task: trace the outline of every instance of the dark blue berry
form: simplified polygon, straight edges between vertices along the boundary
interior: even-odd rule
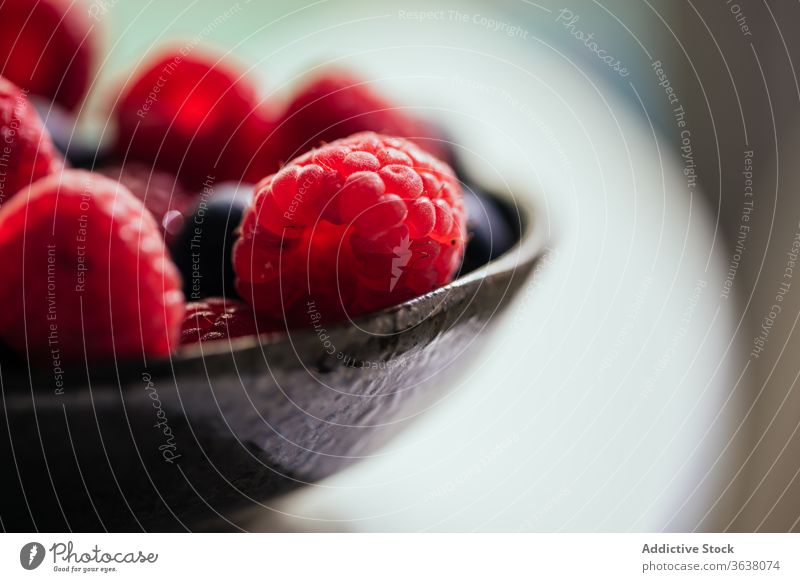
[[[53,144],[65,158],[71,167],[92,170],[101,167],[110,161],[110,155],[109,148],[87,141],[77,129],[76,124],[76,119],[71,113],[43,98],[32,96],[31,100],[45,127],[51,137]]]
[[[236,237],[235,232],[238,228],[245,210],[250,205],[253,189],[253,185],[226,182],[205,187],[197,197],[197,204],[192,215],[186,219],[171,248],[173,258],[183,276],[185,300],[192,301],[211,296],[237,297],[234,284],[235,276],[232,264],[231,253]]]
[[[479,268],[488,262],[498,257],[511,248],[518,238],[518,229],[514,228],[515,223],[512,219],[511,213],[500,199],[474,186],[463,184],[464,202],[467,213],[467,222],[468,240],[460,273],[463,275]]]

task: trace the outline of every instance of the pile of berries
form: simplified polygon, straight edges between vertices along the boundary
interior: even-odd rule
[[[469,230],[462,187],[448,164],[452,154],[435,126],[382,96],[377,88],[345,70],[325,70],[300,87],[282,110],[261,99],[258,89],[241,68],[207,53],[166,52],[126,80],[108,107],[115,134],[110,148],[81,149],[72,112],[82,106],[98,61],[96,36],[83,11],[61,0],[6,0],[0,8],[0,168],[0,253],[5,259],[5,273],[0,283],[0,341],[22,358],[61,366],[138,357],[165,357],[182,345],[344,320],[403,302],[450,282],[461,267]]]

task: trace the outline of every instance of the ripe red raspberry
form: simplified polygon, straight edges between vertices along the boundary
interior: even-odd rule
[[[191,213],[195,199],[195,195],[186,190],[174,176],[166,172],[159,171],[142,164],[132,162],[124,165],[114,165],[102,168],[98,172],[109,178],[116,180],[131,191],[145,206],[151,213],[156,221],[168,245],[172,242],[182,228],[185,217]]]
[[[277,130],[281,161],[285,162],[317,146],[364,131],[374,131],[383,134],[408,138],[441,160],[450,161],[449,151],[441,133],[434,126],[419,118],[410,110],[399,107],[387,99],[366,81],[348,72],[332,68],[315,77],[298,92],[278,121]]]
[[[21,355],[26,355],[33,361],[50,365],[74,363],[106,361],[113,357],[167,356],[176,342],[184,310],[180,279],[175,267],[167,258],[165,246],[154,221],[141,203],[125,188],[113,180],[84,171],[69,170],[45,177],[17,195],[0,212],[0,255],[5,259],[4,276],[0,282],[0,339]]]
[[[139,161],[179,176],[189,189],[199,189],[210,177],[216,181],[255,181],[264,175],[260,157],[267,154],[262,146],[269,133],[269,125],[262,113],[256,89],[239,71],[210,57],[174,53],[166,55],[140,73],[125,89],[114,111],[118,128],[115,150],[124,163]]]
[[[255,320],[253,309],[250,305],[237,300],[221,298],[207,298],[202,301],[186,303],[186,313],[181,330],[181,344],[186,345],[200,342],[239,337],[257,334],[258,330]]]
[[[95,40],[89,16],[93,13],[83,3],[64,0],[5,0],[0,3],[0,54],[2,58],[0,74],[34,94],[47,98],[70,110],[74,110],[83,100],[91,81],[95,51]]]
[[[297,158],[277,173],[257,183],[253,205],[243,216],[241,235],[233,250],[238,294],[253,305],[260,318],[299,327],[358,315],[396,304],[448,283],[460,267],[465,241],[465,217],[461,189],[451,169],[407,140],[365,132],[334,142]]]
[[[0,206],[20,190],[39,178],[62,169],[62,161],[31,103],[27,99],[26,93],[4,78],[0,76]]]

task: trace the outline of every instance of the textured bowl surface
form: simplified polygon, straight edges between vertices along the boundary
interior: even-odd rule
[[[206,523],[235,523],[237,512],[286,491],[322,479],[368,455],[445,395],[459,369],[478,354],[488,326],[519,290],[544,250],[544,241],[530,202],[524,198],[506,206],[519,225],[519,242],[503,256],[431,293],[349,324],[269,336],[211,343],[184,351],[169,360],[137,363],[110,362],[103,370],[67,370],[59,387],[52,371],[0,366],[3,399],[0,420],[0,456],[4,473],[0,515],[5,530],[78,531],[161,531],[195,529]]]

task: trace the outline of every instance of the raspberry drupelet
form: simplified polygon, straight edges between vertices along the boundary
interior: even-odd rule
[[[365,131],[308,152],[257,184],[253,204],[243,216],[240,237],[233,250],[238,294],[253,305],[261,320],[273,322],[274,327],[311,325],[320,321],[334,321],[374,311],[408,300],[450,282],[460,267],[465,243],[465,216],[461,188],[451,168],[407,140]]]
[[[185,317],[181,331],[181,344],[186,345],[229,338],[230,339],[257,334],[258,330],[252,307],[244,302],[220,297],[212,297],[200,301],[187,303]]]

